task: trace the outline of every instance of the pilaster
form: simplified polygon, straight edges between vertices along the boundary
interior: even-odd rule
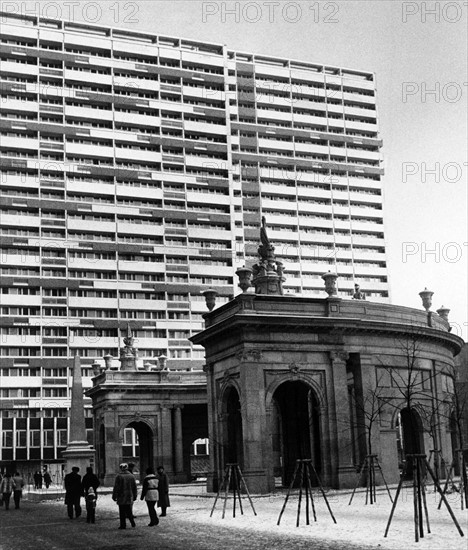
[[[334,453],[336,457],[335,468],[335,481],[340,488],[352,487],[355,483],[355,470],[352,458],[352,440],[351,431],[349,423],[349,413],[350,409],[347,379],[346,364],[349,354],[343,351],[330,351],[331,373],[334,397],[334,409],[335,423],[331,422],[331,426],[336,435],[334,439]]]

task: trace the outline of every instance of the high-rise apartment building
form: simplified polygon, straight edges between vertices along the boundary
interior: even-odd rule
[[[171,368],[202,368],[204,354],[186,339],[202,327],[202,313],[207,310],[200,292],[210,286],[220,293],[219,304],[235,292],[235,268],[254,262],[261,216],[266,216],[269,235],[285,265],[286,292],[321,295],[323,272],[337,270],[341,294],[350,294],[356,282],[371,300],[387,300],[388,289],[382,209],[381,140],[378,133],[374,75],[368,72],[234,51],[222,45],[54,20],[2,15],[1,34],[1,277],[0,373],[2,446],[0,460],[58,460],[65,444],[70,391],[70,358],[80,354],[88,377],[92,361],[105,355],[118,356],[120,330],[131,324],[143,362],[164,353]]]

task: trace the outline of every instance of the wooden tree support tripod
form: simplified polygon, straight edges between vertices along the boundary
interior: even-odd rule
[[[446,494],[450,481],[452,481],[452,487],[460,493],[461,503],[461,510],[464,510],[465,506],[468,510],[468,488],[466,468],[467,466],[464,454],[462,449],[456,449],[455,451],[458,458],[458,462],[460,470],[460,482],[457,488],[455,484],[453,478],[457,461],[455,457],[452,461],[443,489],[443,494]],[[441,499],[438,506],[438,510],[441,507],[442,499]]]
[[[434,472],[436,479],[440,482],[441,475],[440,474],[440,469],[443,462],[442,451],[439,449],[430,449],[429,454],[428,463],[430,464],[434,463]],[[436,487],[434,484],[434,492],[436,492]]]
[[[376,467],[378,468],[388,493],[391,502],[393,503],[392,497],[384,476],[377,454],[371,454],[366,456],[363,464],[361,468],[353,491],[349,503],[350,506],[351,504],[358,486],[360,484],[363,474],[368,473],[366,483],[366,496],[365,503],[367,506],[368,502],[372,505],[376,502]]]
[[[288,501],[292,488],[299,474],[300,481],[299,488],[299,496],[297,514],[296,527],[299,527],[303,485],[305,490],[306,512],[306,524],[310,525],[309,506],[309,497],[315,522],[317,520],[311,482],[311,475],[315,476],[318,482],[320,490],[325,501],[330,514],[334,522],[336,522],[320,480],[310,458],[305,460],[297,459],[295,468],[289,488],[276,525],[280,525],[280,522]]]
[[[426,520],[427,532],[431,533],[426,499],[426,491],[424,477],[424,470],[427,469],[441,497],[444,502],[451,517],[460,535],[464,536],[463,532],[429,464],[425,454],[410,454],[406,456],[406,465],[405,472],[411,462],[413,469],[413,491],[414,513],[415,542],[424,537],[424,531],[423,510]],[[387,536],[403,483],[404,476],[402,474],[397,490],[385,532],[384,537],[388,537]]]
[[[240,490],[242,484],[252,508],[254,515],[257,515],[244,478],[238,464],[236,463],[228,463],[226,465],[225,472],[222,484],[220,486],[211,511],[210,518],[213,515],[216,505],[221,493],[224,488],[224,499],[222,517],[224,520],[230,486],[232,486],[233,494],[233,517],[236,518],[236,493],[239,503],[239,508],[242,515],[243,515],[243,509]]]

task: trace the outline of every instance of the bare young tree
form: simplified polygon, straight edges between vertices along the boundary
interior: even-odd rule
[[[466,435],[468,428],[466,421],[468,410],[468,382],[461,381],[461,367],[457,367],[456,365],[452,365],[445,370],[445,374],[451,382],[448,389],[449,401],[444,409],[444,415],[452,430],[454,430],[459,452],[458,457],[454,457],[454,462],[459,460],[460,475],[462,478],[462,485],[464,493],[465,506],[468,508],[468,477],[466,469],[466,460],[464,454],[466,442]]]
[[[356,417],[352,419],[353,426],[359,434],[358,439],[364,436],[366,441],[367,454],[371,455],[373,451],[372,444],[374,429],[375,425],[380,421],[380,417],[386,405],[384,393],[384,389],[380,383],[381,377],[377,381],[377,385],[373,388],[369,388],[365,394],[357,395],[353,393],[351,399],[356,412]]]
[[[419,454],[422,450],[423,425],[422,420],[433,441],[435,476],[439,480],[440,472],[440,432],[441,420],[440,411],[441,407],[438,402],[436,392],[438,374],[433,364],[430,366],[422,362],[423,352],[426,341],[422,328],[414,325],[408,329],[405,335],[395,338],[395,348],[402,361],[399,365],[389,364],[380,360],[381,368],[386,372],[391,390],[383,396],[385,403],[398,411],[402,437],[401,445],[404,474],[412,476],[413,464],[404,456],[410,454]]]

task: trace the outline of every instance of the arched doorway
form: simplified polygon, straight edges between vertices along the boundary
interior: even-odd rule
[[[238,392],[235,387],[231,386],[225,390],[223,408],[227,417],[226,418],[224,428],[224,463],[238,463],[241,469],[243,468],[243,437],[242,420],[240,399]]]
[[[400,466],[406,473],[406,478],[412,478],[413,472],[413,465],[411,461],[407,459],[407,455],[414,454],[424,454],[424,448],[423,427],[420,415],[414,408],[410,409],[406,406],[398,413],[397,424],[397,442]]]
[[[275,469],[281,476],[282,485],[289,485],[293,475],[297,459],[311,459],[318,475],[321,474],[321,444],[319,409],[319,404],[315,393],[306,383],[299,381],[288,381],[281,384],[273,394],[273,448],[277,452],[273,454],[276,460]],[[311,479],[312,483],[316,485],[316,479]]]
[[[136,476],[143,480],[146,469],[150,466],[154,467],[153,438],[153,433],[150,427],[145,422],[135,421],[127,425],[123,430],[122,457],[125,462],[133,462],[135,465],[134,472]]]

